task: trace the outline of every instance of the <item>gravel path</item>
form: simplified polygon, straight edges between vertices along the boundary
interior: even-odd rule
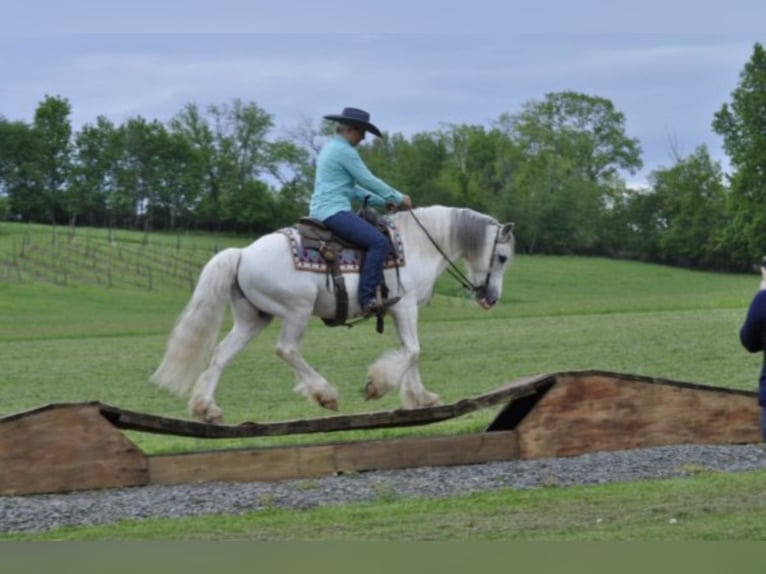
[[[531,488],[543,486],[565,486],[690,476],[701,469],[729,472],[766,469],[766,447],[762,445],[725,445],[721,446],[675,446],[583,455],[578,457],[516,461],[453,467],[427,467],[403,470],[377,471],[321,478],[273,482],[229,483],[213,482],[174,486],[154,486],[77,492],[65,494],[0,497],[0,532],[40,532],[66,526],[109,524],[122,519],[193,516],[209,514],[239,514],[269,507],[304,509],[327,505],[405,496],[441,497],[460,495],[501,488]]]

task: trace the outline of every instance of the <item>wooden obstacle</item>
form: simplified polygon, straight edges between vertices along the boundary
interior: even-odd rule
[[[593,370],[546,374],[517,380],[491,392],[438,407],[278,422],[213,425],[126,410],[98,402],[48,405],[0,419],[0,495],[11,495],[216,480],[249,481],[318,477],[347,472],[426,466],[470,464],[493,461],[579,455],[584,453],[678,444],[756,443],[760,441],[758,393]],[[334,442],[308,445],[221,450],[163,455],[146,455],[121,432],[128,430],[215,439],[331,432],[431,424],[497,405],[501,409],[484,432],[462,435]]]

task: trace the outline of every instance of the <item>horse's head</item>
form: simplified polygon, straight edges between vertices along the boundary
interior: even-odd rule
[[[486,236],[483,249],[478,250],[472,257],[465,259],[468,266],[468,278],[474,286],[474,295],[477,302],[485,309],[490,309],[499,301],[502,294],[504,275],[504,271],[514,255],[514,249],[513,222],[504,224],[492,224],[487,226]]]

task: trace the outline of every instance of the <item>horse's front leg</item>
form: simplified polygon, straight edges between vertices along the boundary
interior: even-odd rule
[[[338,410],[338,401],[339,395],[337,390],[305,361],[300,352],[300,344],[310,317],[310,312],[294,312],[284,317],[276,351],[278,356],[288,363],[294,370],[296,377],[296,385],[294,390],[325,408],[332,410]]]
[[[394,388],[399,387],[402,403],[405,408],[414,408],[434,406],[441,404],[439,396],[425,389],[422,383],[419,367],[420,348],[417,330],[418,310],[414,302],[408,305],[403,301],[398,305],[392,308],[390,312],[398,332],[402,347],[394,351],[387,351],[368,368],[365,395],[367,399],[378,399]]]

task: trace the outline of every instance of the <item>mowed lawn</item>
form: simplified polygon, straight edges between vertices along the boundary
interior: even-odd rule
[[[520,255],[507,272],[502,302],[492,311],[483,311],[461,293],[450,277],[440,279],[432,303],[420,312],[421,368],[425,385],[447,402],[482,393],[525,375],[569,370],[598,369],[755,391],[761,356],[748,354],[739,344],[738,331],[758,282],[758,276],[701,272],[603,258],[531,256]],[[740,496],[764,478],[760,473],[746,473],[738,480],[702,476],[684,481],[576,489],[552,489],[531,494],[497,493],[453,501],[440,511],[429,501],[400,501],[300,513],[276,510],[241,519],[219,518],[131,523],[115,529],[76,530],[49,538],[228,538],[261,539],[262,527],[268,530],[267,539],[322,539],[325,523],[350,524],[332,531],[336,539],[359,538],[354,532],[365,532],[365,538],[526,538],[520,529],[476,529],[477,515],[512,506],[520,524],[529,528],[529,539],[669,539],[667,517],[686,509],[696,522],[688,531],[675,530],[675,539],[763,538],[766,531],[752,527],[766,516],[766,502]],[[0,283],[0,416],[55,402],[98,400],[126,408],[186,418],[185,401],[151,385],[147,380],[161,358],[168,333],[190,295],[189,288],[165,281],[155,269],[152,288],[123,284],[110,287],[77,280],[77,267],[88,259],[65,264],[66,285],[7,273]],[[234,360],[222,379],[217,398],[228,423],[303,418],[330,414],[292,392],[293,372],[273,353],[278,329],[274,324]],[[304,341],[304,355],[341,393],[340,413],[356,413],[400,407],[396,393],[375,402],[365,402],[361,395],[367,365],[398,342],[390,320],[382,337],[371,322],[352,328],[327,328],[318,320],[311,323]],[[208,441],[128,433],[148,453],[328,440],[326,435],[232,441]],[[495,415],[491,409],[458,419],[420,428],[336,434],[330,440],[478,431]],[[247,238],[151,237],[150,241],[186,257],[190,242],[199,261],[216,246],[247,244]],[[613,530],[581,524],[583,510],[602,494],[608,499],[599,511],[623,525]],[[18,226],[0,224],[0,266],[18,251]],[[376,504],[387,507],[395,522],[376,529]],[[657,515],[639,513],[649,496]],[[626,505],[637,510],[636,521],[620,511]],[[708,504],[704,517],[693,512],[696,504]],[[140,242],[140,235],[123,234],[127,241]],[[689,498],[682,502],[677,493],[689,488]],[[547,528],[544,517],[562,516]],[[46,241],[50,232],[42,227],[39,241]],[[733,495],[743,502],[732,506]]]
[[[598,258],[519,256],[507,272],[502,302],[494,309],[485,312],[463,294],[449,275],[441,278],[431,304],[420,311],[421,365],[424,384],[448,402],[488,391],[521,376],[566,370],[597,369],[754,390],[760,357],[746,353],[740,346],[737,332],[758,282],[757,276],[698,272],[641,263]],[[71,262],[67,286],[32,279],[0,281],[0,357],[3,367],[0,382],[0,416],[50,403],[97,400],[127,408],[180,417],[187,417],[185,401],[151,385],[147,379],[160,360],[169,333],[191,290],[155,279],[155,289],[100,286],[76,282],[78,261]],[[272,325],[235,359],[222,378],[217,397],[228,422],[269,421],[329,414],[293,392],[293,371],[274,354],[278,326]],[[361,395],[367,367],[379,354],[399,344],[390,320],[383,335],[376,334],[372,321],[349,328],[329,328],[316,319],[310,325],[303,344],[304,355],[341,393],[340,413],[354,413],[400,407],[399,396],[393,393],[379,401],[365,402]],[[247,238],[176,237],[150,236],[155,244],[165,243],[182,257],[188,244],[199,256],[217,246],[246,244]],[[207,441],[140,435],[133,437],[148,452],[230,446],[227,441]],[[404,431],[380,431],[379,435],[454,432],[480,429],[495,413],[483,412],[462,419]],[[0,227],[0,247],[9,251],[20,226]],[[39,242],[48,241],[50,232],[41,226]],[[279,442],[293,439],[256,439],[255,444]],[[141,234],[123,234],[127,240],[140,241]]]

